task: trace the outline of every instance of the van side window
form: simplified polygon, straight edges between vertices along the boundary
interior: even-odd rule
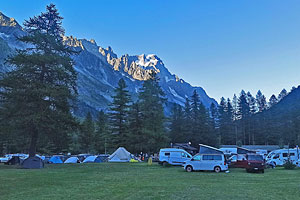
[[[200,155],[196,155],[198,156],[194,156],[193,159],[197,161],[200,161],[201,160]]]
[[[291,156],[295,156],[295,154],[293,153],[287,154],[289,153],[283,153],[283,157],[288,157],[290,155]]]
[[[222,156],[220,155],[214,155],[214,160],[222,160]]]
[[[165,156],[170,156],[170,154],[171,153],[167,152],[166,151]]]
[[[220,155],[203,155],[203,160],[222,160],[222,156]]]

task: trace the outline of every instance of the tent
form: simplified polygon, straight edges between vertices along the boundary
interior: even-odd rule
[[[224,154],[223,151],[222,151],[218,149],[207,145],[199,144],[200,146],[199,150],[199,154]]]
[[[108,161],[109,162],[128,162],[130,161],[132,157],[131,158],[131,153],[127,151],[124,147],[119,147],[113,154],[109,156]]]
[[[103,162],[103,158],[100,156],[89,156],[82,162],[85,163],[102,163]]]
[[[57,164],[62,164],[63,162],[60,156],[53,156],[49,159],[48,163]]]
[[[22,168],[29,169],[37,169],[44,168],[44,164],[43,160],[39,157],[37,156],[33,156],[35,157],[29,157],[25,159],[22,163]]]
[[[78,158],[79,157],[71,157],[67,159],[64,163],[80,163],[80,162]]]

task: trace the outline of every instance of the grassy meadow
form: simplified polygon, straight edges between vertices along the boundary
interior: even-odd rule
[[[12,166],[0,165],[0,199],[20,199],[24,200],[59,199],[160,199],[231,199],[266,199],[275,200],[277,199],[300,200],[300,169],[290,170],[286,170],[282,168],[271,169],[267,169],[264,174],[258,173],[246,173],[244,169],[230,169],[230,173],[197,172],[187,173],[180,167],[168,167],[164,168],[155,163],[151,167],[144,163],[97,163],[93,164],[72,164],[46,165],[44,169],[36,170],[27,170]]]

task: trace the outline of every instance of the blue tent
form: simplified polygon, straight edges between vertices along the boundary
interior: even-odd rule
[[[54,164],[62,164],[63,162],[60,156],[52,156],[49,160],[48,162]]]

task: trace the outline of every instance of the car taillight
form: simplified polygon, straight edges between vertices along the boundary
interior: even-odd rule
[[[224,165],[226,165],[226,161],[224,161]]]

